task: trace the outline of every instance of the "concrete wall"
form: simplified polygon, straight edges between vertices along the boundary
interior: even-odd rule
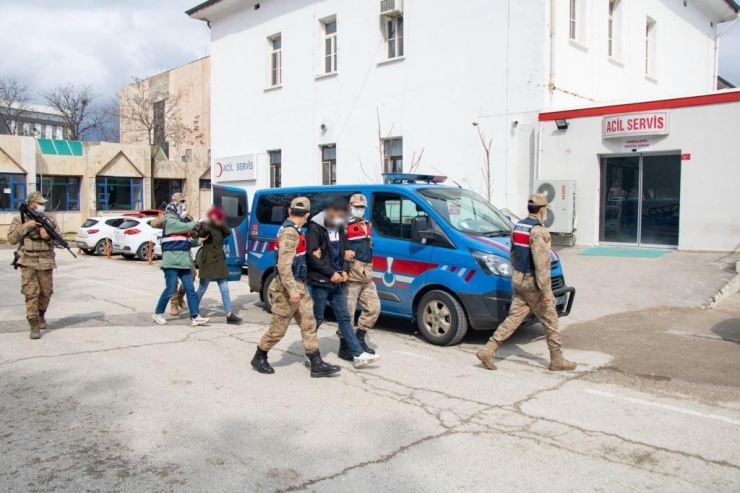
[[[517,2],[405,0],[405,59],[386,61],[379,2],[348,0],[285,0],[262,2],[259,11],[247,2],[206,13],[211,23],[213,161],[226,156],[256,154],[257,180],[236,183],[251,191],[269,186],[268,150],[282,150],[282,186],[321,184],[320,145],[336,143],[338,183],[380,181],[379,133],[382,137],[403,137],[404,171],[411,171],[413,158],[425,151],[416,171],[449,175],[454,181],[483,194],[486,188],[481,169],[485,155],[477,129],[491,142],[492,202],[520,213],[532,186],[538,112],[557,106],[595,100],[638,98],[706,91],[713,71],[707,59],[712,34],[708,18],[693,1],[685,11],[672,6],[673,0],[625,1],[624,33],[643,31],[648,12],[659,20],[659,79],[646,82],[638,57],[638,41],[624,41],[624,67],[616,67],[607,59],[604,33],[607,27],[606,11],[588,7],[587,50],[569,43],[567,30],[568,0],[522,0]],[[321,20],[333,15],[338,19],[338,74],[323,77],[323,32]],[[268,87],[269,37],[282,35],[283,83],[279,88]],[[550,33],[551,5],[555,5],[555,42],[551,66]],[[673,71],[680,59],[685,68]],[[637,3],[646,4],[639,8],[626,6]]]
[[[729,123],[740,121],[740,102],[674,109],[670,110],[670,135],[653,137],[653,145],[645,151],[651,153],[669,152],[692,155],[690,159],[682,162],[679,249],[688,250],[731,251],[737,249],[740,243],[740,211],[734,203],[740,178],[740,144],[735,126]],[[599,240],[600,193],[600,157],[624,154],[621,139],[602,139],[602,116],[569,119],[570,125],[567,131],[557,131],[554,122],[542,122],[540,178],[544,180],[577,180],[578,244],[595,245]]]

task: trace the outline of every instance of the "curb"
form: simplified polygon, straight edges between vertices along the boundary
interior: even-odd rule
[[[703,310],[709,310],[714,308],[723,301],[740,292],[740,273],[727,282],[727,284],[723,287],[705,303],[702,307]]]

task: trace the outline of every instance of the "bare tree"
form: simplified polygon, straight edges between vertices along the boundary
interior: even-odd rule
[[[153,180],[155,175],[155,167],[158,162],[167,161],[162,165],[171,165],[179,167],[186,176],[190,176],[193,166],[192,154],[179,161],[169,159],[169,148],[176,149],[182,145],[203,145],[204,136],[200,126],[200,117],[196,116],[192,122],[186,123],[181,116],[180,103],[184,94],[170,92],[165,86],[154,86],[146,79],[134,78],[134,82],[121,91],[118,109],[120,117],[120,136],[122,141],[145,143],[151,148],[151,175]],[[152,203],[154,204],[154,187],[152,187]],[[196,193],[197,186],[191,192]],[[187,196],[189,190],[184,190]]]
[[[77,85],[69,84],[41,93],[48,105],[57,110],[65,120],[65,138],[72,140],[82,140],[101,131],[105,123],[106,116],[104,111],[92,104],[97,97],[90,85],[84,84]]]
[[[30,108],[30,99],[28,86],[21,84],[15,79],[4,77],[0,79],[0,124],[6,129],[8,134],[15,135],[24,135],[25,131],[23,125],[20,121],[24,115]]]
[[[488,201],[491,201],[493,190],[493,175],[491,161],[491,152],[493,140],[491,139],[487,139],[484,133],[483,133],[479,124],[474,122],[472,126],[476,127],[481,144],[484,150],[484,161],[481,170],[484,182],[484,192]]]

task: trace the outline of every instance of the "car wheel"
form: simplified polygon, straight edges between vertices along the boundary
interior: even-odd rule
[[[106,254],[106,243],[105,239],[103,239],[98,242],[95,247],[94,250],[95,255],[101,256]]]
[[[272,312],[272,301],[269,288],[271,284],[275,278],[275,272],[271,272],[266,278],[263,284],[262,289],[262,298],[264,305],[266,311],[271,314]]]
[[[94,252],[94,250],[92,249],[82,249],[82,252],[87,255],[92,255]]]
[[[137,248],[136,256],[139,260],[144,261],[148,260],[149,248],[149,242],[146,242],[141,245]]]
[[[434,290],[425,294],[418,303],[416,317],[419,329],[425,339],[432,344],[443,346],[456,344],[462,340],[468,329],[467,317],[462,306],[458,300],[446,291]]]

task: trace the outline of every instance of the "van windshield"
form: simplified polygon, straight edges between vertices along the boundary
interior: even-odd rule
[[[454,228],[462,232],[479,236],[509,236],[514,225],[499,211],[483,198],[474,192],[463,189],[445,188],[437,187],[433,188],[418,189],[418,192],[445,220],[449,224]]]

